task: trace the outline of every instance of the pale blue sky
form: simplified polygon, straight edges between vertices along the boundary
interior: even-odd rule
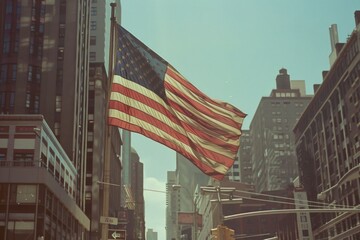
[[[322,81],[322,71],[329,68],[328,57],[330,53],[329,26],[334,23],[338,25],[339,40],[343,43],[355,27],[354,14],[355,10],[360,10],[360,0],[226,0],[222,1],[208,0],[122,0],[122,25],[171,64],[192,83],[210,97],[229,102],[248,114],[242,129],[248,129],[253,115],[262,96],[268,96],[275,85],[275,78],[280,68],[286,68],[292,80],[306,80],[307,94],[313,94],[312,85]],[[145,188],[161,190],[165,190],[166,173],[175,169],[175,152],[159,144],[137,134],[133,134],[133,145],[144,164]],[[152,228],[159,233],[159,240],[165,240],[165,194],[145,191],[146,211],[146,228]]]

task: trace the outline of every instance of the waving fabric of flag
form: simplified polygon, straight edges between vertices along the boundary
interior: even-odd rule
[[[122,27],[117,24],[116,29],[117,33],[116,46],[116,53],[109,106],[109,124],[134,132],[139,133],[176,151],[184,156],[206,174],[216,179],[221,180],[233,164],[239,147],[242,123],[246,114],[229,104],[212,99],[201,92],[189,82],[167,62],[146,46]]]

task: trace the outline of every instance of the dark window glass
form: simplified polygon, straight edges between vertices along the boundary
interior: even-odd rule
[[[7,66],[8,65],[4,64],[2,66],[1,64],[0,75],[0,82],[2,82],[6,81],[7,77]]]

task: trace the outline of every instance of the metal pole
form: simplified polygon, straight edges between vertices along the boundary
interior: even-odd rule
[[[115,11],[116,3],[111,3],[111,16],[110,43],[109,62],[108,85],[107,91],[106,112],[106,122],[108,118],[108,108],[111,91],[111,86],[113,74],[113,70],[114,48],[114,37],[115,33],[114,32],[116,20],[115,15]],[[110,161],[111,153],[110,155],[111,149],[111,129],[112,129],[110,125],[106,124],[104,151],[105,151],[104,155],[103,178],[103,182],[110,183]],[[109,185],[104,183],[103,188],[103,198],[102,215],[107,218],[109,214]],[[108,224],[102,224],[101,239],[104,240],[108,240]]]
[[[192,239],[197,240],[197,217],[196,202],[194,198],[193,199],[193,206],[194,222],[194,238]]]
[[[221,191],[220,187],[216,187],[216,189],[219,205],[219,209],[220,221],[221,225],[223,225],[224,219],[222,206],[222,202],[221,195],[220,196]]]

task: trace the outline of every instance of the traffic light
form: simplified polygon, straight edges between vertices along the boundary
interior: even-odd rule
[[[218,225],[217,228],[215,228],[211,229],[211,239],[214,240],[234,240],[234,230],[222,225]]]
[[[218,227],[216,228],[211,229],[211,239],[214,240],[220,240],[219,235],[219,228]]]
[[[225,230],[225,240],[233,240],[235,239],[234,236],[235,231],[232,229],[226,227]]]
[[[211,234],[212,238],[210,239],[215,240],[225,240],[225,226],[219,225],[218,224],[217,228],[211,229]]]

